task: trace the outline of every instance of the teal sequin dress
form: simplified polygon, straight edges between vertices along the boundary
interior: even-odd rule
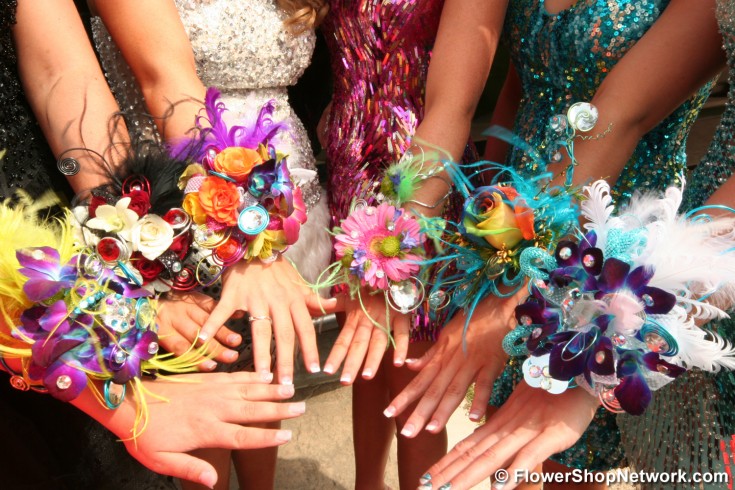
[[[733,475],[733,448],[735,444],[735,372],[725,371],[714,375],[698,371],[688,373],[655,393],[651,405],[642,417],[634,417],[622,415],[618,417],[624,449],[632,467],[637,471],[675,472],[680,468],[690,474],[724,472]],[[718,0],[716,13],[728,58],[730,90],[726,107],[707,153],[688,180],[684,195],[684,209],[692,209],[702,205],[718,187],[735,173],[735,3],[731,0]],[[705,327],[713,329],[730,342],[735,342],[735,320],[730,319],[712,323]],[[665,490],[714,489],[728,488],[724,483],[679,484],[668,484]],[[658,489],[662,486],[647,485],[642,488]]]
[[[552,149],[545,148],[546,130],[551,116],[565,112],[572,103],[591,100],[605,77],[626,52],[646,33],[668,5],[669,0],[579,0],[571,7],[555,15],[549,14],[543,0],[514,0],[509,3],[504,36],[521,81],[523,94],[513,132],[544,156]],[[677,175],[685,169],[685,140],[696,117],[709,92],[709,85],[684,104],[642,139],[613,190],[619,201],[629,198],[634,189],[662,189],[676,181]],[[617,467],[623,459],[620,437],[614,415],[601,409],[590,427],[576,445],[551,459],[570,467],[603,470]],[[491,403],[498,405],[505,401],[513,388],[522,378],[520,368],[523,358],[511,358],[509,365],[496,384]],[[539,170],[536,163],[517,147],[510,153],[508,164],[531,173]]]

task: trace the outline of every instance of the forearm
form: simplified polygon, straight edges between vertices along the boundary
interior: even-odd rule
[[[81,165],[80,173],[68,178],[75,192],[81,192],[107,181],[105,168],[95,152],[100,153],[110,165],[114,165],[122,155],[112,144],[125,142],[127,132],[121,122],[114,123],[112,119],[118,108],[110,92],[72,1],[68,0],[20,0],[18,4],[17,23],[13,32],[18,54],[18,68],[27,98],[55,156],[75,158]]]
[[[617,179],[641,138],[670,114],[700,87],[720,71],[725,61],[714,12],[714,0],[702,0],[694,10],[688,0],[673,0],[650,30],[642,38],[617,64],[601,85],[591,102],[599,109],[600,119],[592,133],[602,133],[610,129],[603,137],[586,141],[576,139],[574,145],[575,157],[580,164],[575,170],[574,181],[579,184],[603,178],[612,182]]]
[[[522,94],[521,84],[516,70],[512,63],[510,63],[507,76],[498,98],[491,120],[490,126],[499,126],[511,130],[514,126],[517,112]],[[484,158],[489,161],[500,163],[504,163],[509,148],[509,144],[497,138],[489,137],[486,142],[486,146],[484,154]]]
[[[471,120],[487,79],[501,32],[507,3],[503,0],[489,2],[485,0],[450,0],[445,3],[429,70],[426,91],[425,115],[415,134],[414,143],[420,145],[425,143],[428,148],[438,148],[447,153],[442,157],[456,161],[460,160],[469,138]],[[446,184],[439,179],[428,179],[418,191],[416,200],[427,203],[435,202],[448,192]],[[441,209],[421,210],[426,214],[439,214]]]
[[[147,0],[143,2],[135,0],[96,0],[95,8],[133,72],[144,96],[148,111],[153,116],[160,131],[166,140],[181,137],[194,126],[195,116],[201,108],[206,89],[197,76],[194,57],[189,39],[180,19],[174,2],[170,0]]]

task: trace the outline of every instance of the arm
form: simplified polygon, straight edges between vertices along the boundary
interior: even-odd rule
[[[17,49],[19,74],[28,100],[50,146],[57,157],[62,155],[76,158],[82,166],[80,172],[68,179],[77,193],[107,181],[96,156],[82,150],[64,153],[71,148],[89,148],[103,154],[112,166],[123,155],[110,145],[114,142],[124,142],[128,133],[121,124],[111,123],[111,116],[119,110],[106,83],[73,2],[69,0],[19,0],[17,10],[17,23],[12,30]]]
[[[145,99],[148,110],[155,119],[161,133],[166,140],[182,136],[193,127],[195,116],[201,108],[206,89],[197,76],[194,57],[191,46],[173,0],[147,0],[143,2],[134,0],[95,0],[94,6],[133,72]]]
[[[521,82],[517,72],[512,62],[509,66],[507,75],[492,116],[491,122],[491,126],[499,126],[510,129],[514,127],[516,115],[522,94]],[[485,160],[501,163],[505,161],[509,146],[507,143],[499,139],[491,137],[487,139],[484,155]]]

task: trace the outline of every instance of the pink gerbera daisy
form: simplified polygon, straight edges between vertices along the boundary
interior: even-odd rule
[[[345,267],[349,267],[350,273],[358,277],[363,285],[386,290],[389,286],[389,281],[398,282],[405,280],[417,273],[420,267],[418,263],[422,258],[420,254],[425,239],[415,218],[389,204],[383,203],[376,207],[364,207],[354,211],[341,223],[341,233],[336,236],[335,250],[337,259],[341,260]]]

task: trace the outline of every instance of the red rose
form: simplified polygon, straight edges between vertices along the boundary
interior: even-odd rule
[[[102,196],[93,195],[93,196],[90,202],[88,212],[89,210],[89,217],[91,218],[96,216],[96,209],[101,205],[107,204],[107,202]]]
[[[190,233],[183,233],[174,239],[171,245],[168,250],[176,253],[179,259],[183,260],[187,254],[191,243],[190,240]]]
[[[147,283],[157,278],[164,269],[164,265],[158,260],[152,261],[147,259],[139,252],[134,252],[131,257],[131,262],[140,273],[143,278],[145,283]]]
[[[128,209],[134,211],[139,217],[143,217],[147,214],[151,207],[150,202],[150,197],[148,193],[144,191],[140,190],[134,190],[122,196],[123,197],[127,197],[131,199]]]

